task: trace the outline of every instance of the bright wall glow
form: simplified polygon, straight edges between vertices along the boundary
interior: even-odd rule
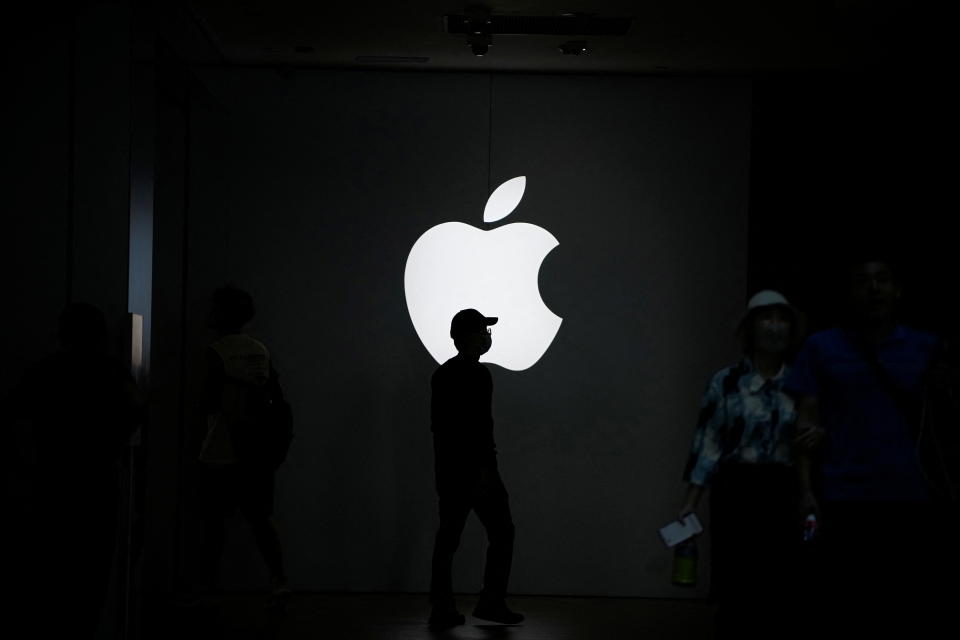
[[[130,359],[131,373],[137,382],[142,382],[143,376],[143,322],[144,318],[142,314],[130,313],[131,323],[131,352]]]

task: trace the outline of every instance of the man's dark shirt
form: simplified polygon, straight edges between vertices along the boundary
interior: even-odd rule
[[[917,436],[910,418],[920,418],[920,404],[907,406],[899,396],[912,400],[920,397],[926,372],[940,342],[931,334],[897,325],[894,332],[874,347],[865,346],[854,332],[839,327],[819,332],[809,337],[800,352],[784,386],[795,394],[817,396],[820,403],[820,419],[828,434],[822,467],[823,495],[828,501],[923,501],[929,497],[917,452]],[[870,355],[877,361],[870,365]]]
[[[16,415],[32,422],[37,461],[41,467],[58,469],[65,473],[69,470],[80,470],[77,481],[85,480],[96,470],[108,471],[119,461],[123,446],[142,418],[141,410],[132,406],[125,387],[133,384],[132,377],[120,362],[99,353],[61,351],[44,359],[25,375],[13,397]]]
[[[469,360],[458,355],[450,359],[438,368],[432,378],[431,426],[434,436],[438,489],[442,480],[467,480],[478,475],[481,468],[496,468],[496,450],[493,435],[492,402],[492,376],[486,367],[478,362]]]

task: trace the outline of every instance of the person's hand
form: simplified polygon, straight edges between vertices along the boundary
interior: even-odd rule
[[[820,509],[818,501],[812,491],[804,491],[801,495],[799,503],[799,507],[801,518],[805,518],[810,514],[814,514],[820,521]]]
[[[802,451],[809,452],[820,446],[826,436],[826,430],[820,426],[810,426],[802,427],[799,431],[793,442],[794,446]]]
[[[693,483],[689,483],[687,489],[686,494],[683,500],[681,509],[679,510],[677,518],[678,522],[682,523],[683,519],[689,515],[695,514],[697,506],[704,491],[704,486]]]

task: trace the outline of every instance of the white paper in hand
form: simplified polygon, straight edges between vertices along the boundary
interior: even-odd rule
[[[689,514],[681,522],[675,521],[663,527],[659,531],[660,535],[667,547],[671,548],[682,542],[703,531],[702,525],[695,514]]]

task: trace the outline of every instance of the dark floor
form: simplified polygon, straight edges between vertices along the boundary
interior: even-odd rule
[[[476,597],[460,597],[458,607],[467,617],[467,624],[445,632],[431,632],[425,624],[430,609],[424,595],[395,594],[389,595],[355,594],[351,595],[296,594],[283,612],[269,606],[264,595],[228,595],[195,607],[169,607],[155,612],[143,636],[147,640],[166,638],[210,640],[260,638],[327,640],[415,640],[428,639],[471,640],[492,639],[531,640],[708,639],[712,637],[711,626],[714,607],[701,601],[688,600],[520,596],[509,598],[509,604],[528,618],[522,625],[506,626],[489,623],[469,617]]]

